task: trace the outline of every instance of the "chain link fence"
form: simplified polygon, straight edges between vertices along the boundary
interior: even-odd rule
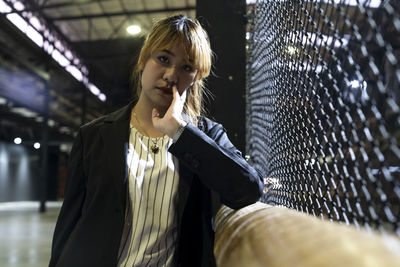
[[[252,165],[265,175],[265,191],[263,201],[270,204],[281,205],[326,219],[387,232],[394,232],[400,236],[400,110],[399,106],[400,90],[400,1],[358,0],[259,0],[249,11],[249,32],[247,50],[247,122],[246,146]]]

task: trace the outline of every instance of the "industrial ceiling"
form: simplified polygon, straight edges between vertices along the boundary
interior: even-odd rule
[[[194,18],[196,10],[196,0],[36,0],[32,1],[22,0],[0,0],[0,141],[9,141],[16,136],[20,136],[29,143],[41,139],[44,125],[48,125],[50,145],[70,144],[77,129],[82,124],[118,108],[129,102],[133,97],[133,92],[129,77],[140,48],[153,23],[161,18],[178,13]],[[30,27],[43,36],[38,42],[14,20],[21,18],[28,22],[23,27]],[[128,34],[127,27],[131,25],[140,26],[141,32],[135,35]],[[79,70],[78,75],[70,69]],[[54,60],[61,57],[61,61]]]

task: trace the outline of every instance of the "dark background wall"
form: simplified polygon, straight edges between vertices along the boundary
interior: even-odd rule
[[[0,202],[38,200],[40,196],[41,177],[40,166],[40,150],[35,150],[29,146],[10,144],[11,143],[0,142]],[[59,172],[59,152],[55,149],[50,149],[48,159],[49,175],[48,186],[47,197],[48,200],[56,200],[58,196]]]
[[[39,159],[38,153],[33,153],[23,146],[4,143],[0,143],[0,201],[34,200],[38,199],[39,195],[38,185]]]
[[[211,91],[214,96],[214,100],[210,101],[207,106],[210,117],[223,124],[231,140],[237,148],[244,152],[245,144],[245,47],[246,5],[245,0],[219,1],[205,0],[196,2],[196,12],[197,16],[209,34],[210,38],[211,46],[216,56],[213,70],[214,74],[208,79],[207,88]]]

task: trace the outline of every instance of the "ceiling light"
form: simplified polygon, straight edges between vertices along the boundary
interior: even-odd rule
[[[71,151],[72,147],[70,144],[61,144],[60,147],[60,151],[68,153]]]
[[[127,32],[132,35],[135,35],[141,32],[141,27],[137,25],[131,25],[127,27]]]
[[[22,139],[20,137],[16,137],[14,140],[14,143],[18,145],[22,143]]]
[[[41,148],[40,147],[40,143],[39,142],[35,142],[34,144],[34,148],[37,149]]]
[[[12,112],[28,118],[32,118],[37,116],[38,114],[35,112],[23,107],[15,107],[11,108],[11,110]]]
[[[0,0],[0,12],[3,13],[7,13],[12,11],[12,9],[2,0]]]
[[[48,126],[52,127],[56,126],[56,122],[54,120],[50,119],[48,121]]]
[[[29,21],[33,27],[37,30],[42,31],[45,29],[44,27],[37,17],[33,16],[31,17],[30,17]]]
[[[28,26],[26,33],[27,36],[40,47],[43,47],[43,36],[31,26]]]
[[[7,14],[6,17],[9,20],[18,28],[24,33],[26,33],[26,29],[28,26],[27,22],[19,15],[15,13],[10,13],[12,14]]]
[[[98,95],[101,93],[99,89],[94,85],[90,83],[88,85],[89,89],[92,93],[93,94],[97,96]]]
[[[56,48],[52,53],[51,55],[53,59],[61,65],[61,66],[65,67],[71,65],[70,61],[61,53]]]
[[[81,71],[75,66],[71,65],[67,65],[69,66],[66,66],[66,71],[68,71],[73,77],[79,81],[83,81],[83,75]]]
[[[14,1],[14,5],[13,3],[15,9],[19,11],[21,11],[25,9],[25,7],[20,1],[16,1],[15,3]]]
[[[62,133],[67,134],[71,133],[71,129],[65,126],[63,126],[59,128],[59,132]]]
[[[101,93],[99,96],[99,99],[104,102],[106,101],[106,97],[105,94]]]

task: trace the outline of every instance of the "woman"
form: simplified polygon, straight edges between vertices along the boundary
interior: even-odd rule
[[[212,219],[221,203],[235,209],[254,203],[259,199],[262,191],[261,179],[253,168],[249,166],[229,140],[221,125],[201,116],[203,81],[210,74],[212,53],[209,44],[208,36],[199,23],[179,14],[162,20],[155,25],[146,40],[139,55],[136,71],[138,82],[138,100],[113,113],[86,124],[80,129],[71,153],[64,202],[59,215],[54,235],[50,266],[214,266]]]

